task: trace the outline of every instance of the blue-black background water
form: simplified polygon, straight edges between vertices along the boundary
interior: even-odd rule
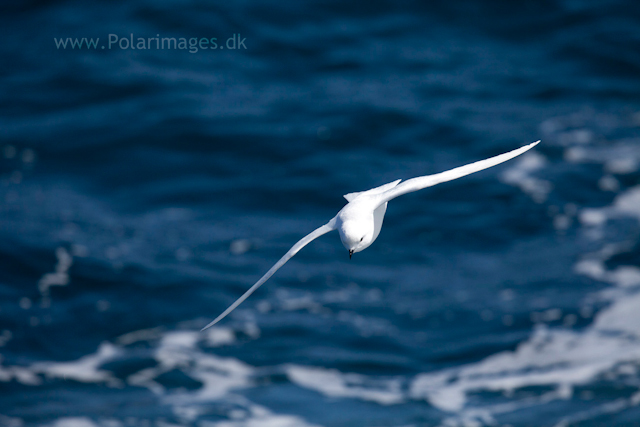
[[[7,2],[2,6],[0,156],[0,426],[114,426],[628,426],[640,421],[640,64],[640,7],[637,2],[552,0],[539,2],[188,2],[154,1],[73,3],[45,1]],[[334,232],[308,245],[232,315],[204,334],[198,331],[252,285],[298,239],[331,218],[346,203],[340,195],[392,181],[441,171],[508,151],[541,138],[534,151],[493,169],[400,198],[390,203],[381,236],[369,249],[350,258]],[[205,49],[157,48],[152,39],[210,39]],[[66,38],[99,38],[95,48],[58,46]],[[136,50],[126,45],[146,39]]]

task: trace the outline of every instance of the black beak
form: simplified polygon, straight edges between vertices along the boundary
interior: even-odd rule
[[[354,252],[353,250],[349,250],[349,258],[351,259],[352,256]]]

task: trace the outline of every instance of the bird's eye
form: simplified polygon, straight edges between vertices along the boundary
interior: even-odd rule
[[[362,242],[364,238],[363,236],[360,240],[360,242]]]

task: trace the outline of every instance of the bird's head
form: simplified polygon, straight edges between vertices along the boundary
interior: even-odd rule
[[[350,258],[353,254],[367,248],[372,243],[373,231],[372,225],[358,221],[345,221],[339,228],[339,232],[342,243],[348,249]]]

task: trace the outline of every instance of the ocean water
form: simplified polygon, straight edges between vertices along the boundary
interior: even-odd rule
[[[639,426],[640,420],[640,6],[634,1],[562,0],[507,2],[187,2],[147,1],[86,3],[43,1],[7,2],[1,6],[0,149],[0,425],[63,427],[311,427]],[[441,171],[508,151],[541,138],[542,143],[529,153],[496,168],[393,200],[377,242],[351,260],[334,232],[308,245],[223,322],[203,333],[198,331],[245,291],[301,237],[330,219],[345,203],[341,195],[392,181]],[[72,48],[68,39],[97,39],[95,45]],[[176,38],[175,48],[158,48],[161,38]]]

